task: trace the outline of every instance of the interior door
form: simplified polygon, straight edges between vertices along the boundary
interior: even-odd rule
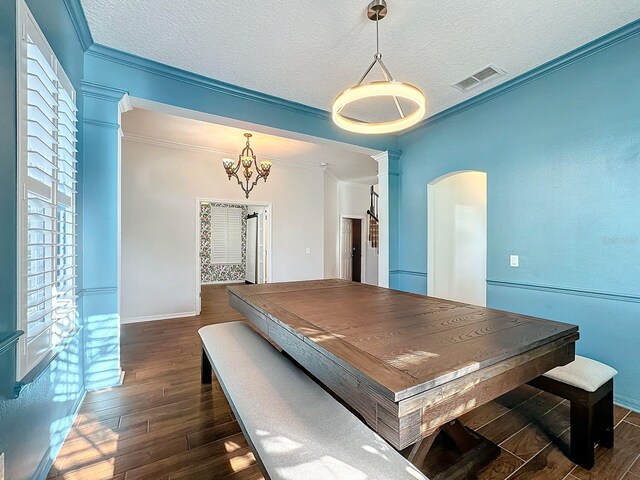
[[[265,269],[265,244],[264,213],[259,213],[257,221],[258,229],[257,236],[257,283],[261,284],[265,282],[265,278],[266,274]]]
[[[342,218],[341,259],[341,274],[343,279],[352,280],[352,220],[347,218]]]
[[[352,219],[351,223],[352,227],[351,261],[352,279],[355,282],[361,282],[362,280],[361,276],[362,258],[362,220],[358,219]]]
[[[258,231],[257,224],[258,224],[256,215],[252,216],[249,216],[247,222],[246,256],[246,269],[245,280],[250,283],[256,283],[257,277],[257,237]]]

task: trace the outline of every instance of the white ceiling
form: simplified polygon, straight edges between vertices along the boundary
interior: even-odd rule
[[[251,145],[258,160],[272,160],[274,175],[279,164],[292,164],[319,169],[326,168],[338,180],[369,184],[377,183],[377,162],[367,155],[346,150],[324,144],[318,144],[227,126],[139,108],[134,109],[122,115],[122,127],[125,137],[137,141],[162,144],[172,147],[207,151],[222,158],[230,158],[235,160],[245,144],[244,132],[252,133]],[[324,162],[329,164],[325,167],[320,166]]]
[[[357,81],[371,61],[375,48],[375,25],[364,16],[368,0],[277,1],[249,0],[81,0],[94,40],[98,43],[233,84],[327,110],[337,94]],[[416,84],[428,95],[430,116],[584,44],[640,17],[640,0],[431,0],[388,0],[389,16],[381,22],[381,50],[387,65],[396,79]],[[489,64],[493,64],[507,72],[502,78],[465,93],[458,91],[450,86]],[[377,118],[382,111],[396,114],[390,102],[381,109],[370,109]],[[368,119],[362,108],[350,113]]]

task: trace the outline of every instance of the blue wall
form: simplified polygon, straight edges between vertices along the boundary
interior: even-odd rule
[[[0,401],[0,452],[5,452],[6,478],[13,480],[44,478],[70,426],[77,408],[84,394],[82,354],[83,341],[77,334],[65,349],[47,369],[14,400]],[[0,196],[3,206],[0,210],[2,230],[0,237],[0,332],[16,330],[16,197],[16,126],[15,93],[15,43],[16,5],[14,1],[2,1],[0,7],[0,89],[3,93],[0,120]],[[83,72],[84,54],[63,0],[27,0],[28,5],[78,92]]]
[[[397,270],[391,275],[392,287],[426,294],[427,278],[427,184],[444,174],[462,170],[480,170],[488,173],[488,306],[579,324],[581,333],[578,352],[606,362],[620,371],[616,386],[617,401],[640,410],[640,357],[637,344],[640,334],[640,113],[640,90],[635,79],[640,78],[640,35],[635,35],[466,110],[439,119],[400,138],[399,234],[392,253]],[[520,268],[509,268],[509,254],[520,255]]]

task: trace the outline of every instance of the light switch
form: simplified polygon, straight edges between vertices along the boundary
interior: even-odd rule
[[[310,255],[311,251],[312,250],[308,247],[307,246],[305,253],[308,255]]]
[[[519,256],[517,255],[510,255],[510,267],[518,268],[519,266]]]

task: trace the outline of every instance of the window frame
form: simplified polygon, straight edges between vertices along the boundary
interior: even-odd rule
[[[40,373],[43,367],[49,364],[78,329],[77,282],[78,225],[77,218],[77,113],[76,92],[45,36],[24,1],[20,0],[17,4],[16,27],[16,96],[17,132],[17,329],[25,331],[16,347],[16,380],[18,384],[27,383]],[[29,113],[29,54],[28,37],[36,46],[56,79],[51,81],[55,87],[53,115],[56,121],[51,121],[44,112],[40,120],[44,117],[53,127],[55,133],[43,132],[55,139],[55,147],[51,148],[42,142],[52,153],[50,162],[54,169],[50,175],[50,228],[36,227],[37,233],[49,232],[51,240],[41,251],[49,250],[50,254],[41,253],[42,262],[49,263],[49,267],[42,267],[45,273],[48,268],[51,273],[50,287],[42,286],[32,291],[44,290],[43,303],[51,302],[50,323],[37,333],[30,336],[28,308],[29,287],[28,283],[29,209],[28,189],[29,179],[29,153],[29,122],[38,123]],[[45,346],[29,356],[29,343],[47,331],[48,340],[40,339]],[[63,160],[60,143],[66,143],[73,151]],[[61,122],[60,117],[67,111],[72,112],[68,122]],[[68,130],[71,135],[58,133],[59,127]],[[60,271],[70,271],[69,275],[57,276]],[[65,293],[57,288],[63,282],[65,286]],[[51,79],[50,75],[42,68],[43,73]],[[63,101],[69,108],[62,108]],[[68,98],[63,98],[62,89]],[[61,175],[69,178],[63,181]],[[61,299],[67,304],[58,303]]]

